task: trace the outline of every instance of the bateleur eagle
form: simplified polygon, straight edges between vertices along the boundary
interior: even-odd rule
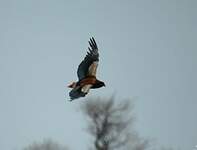
[[[76,82],[74,82],[67,87],[72,88],[72,89],[69,93],[69,94],[71,101],[78,98],[83,97],[87,94],[88,94],[89,90],[92,89],[99,88],[105,86],[105,84],[104,82],[97,79],[96,76],[96,71],[98,66],[99,58],[98,48],[96,43],[93,37],[89,39],[89,45],[87,54],[84,59],[80,64],[78,67],[77,73],[78,77],[78,81]]]

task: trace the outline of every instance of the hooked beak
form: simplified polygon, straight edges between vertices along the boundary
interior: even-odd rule
[[[73,83],[67,86],[69,88],[73,88]]]
[[[75,88],[76,84],[76,82],[74,82],[66,87],[70,88]]]
[[[72,85],[69,85],[66,87],[71,88],[72,88]]]

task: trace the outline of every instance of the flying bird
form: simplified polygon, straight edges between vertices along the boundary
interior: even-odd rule
[[[96,76],[97,66],[98,68],[99,57],[98,48],[96,43],[93,37],[91,39],[90,37],[88,51],[84,59],[80,64],[77,71],[78,81],[73,83],[67,86],[70,88],[72,88],[72,89],[69,93],[69,94],[71,101],[78,98],[83,97],[85,97],[88,93],[90,89],[94,89],[99,88],[105,86],[105,84],[104,82],[97,79]]]

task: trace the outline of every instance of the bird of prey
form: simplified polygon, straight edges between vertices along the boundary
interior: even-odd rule
[[[87,95],[90,89],[92,89],[99,88],[105,86],[105,84],[104,82],[97,79],[96,76],[97,66],[98,68],[99,57],[98,48],[96,43],[93,37],[91,39],[90,37],[88,51],[84,59],[80,64],[78,67],[77,73],[78,77],[78,81],[73,83],[67,86],[70,88],[72,88],[72,89],[69,93],[70,99],[71,101],[78,98],[83,97],[85,97],[86,93]]]

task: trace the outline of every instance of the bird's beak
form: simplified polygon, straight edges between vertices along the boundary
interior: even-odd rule
[[[72,88],[72,84],[71,84],[66,87],[71,88]]]
[[[76,84],[74,81],[73,83],[67,86],[69,88],[75,88]]]

